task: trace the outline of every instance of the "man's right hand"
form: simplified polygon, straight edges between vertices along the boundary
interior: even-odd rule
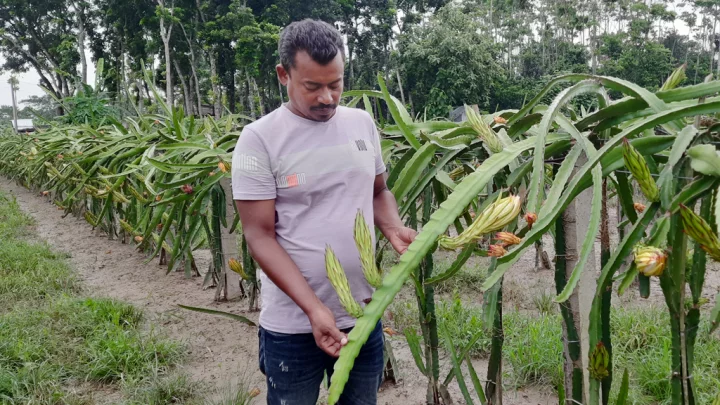
[[[312,331],[317,345],[321,349],[328,354],[334,357],[338,357],[341,348],[347,344],[347,336],[337,328],[334,316],[330,310],[324,305],[319,305],[318,308],[309,314],[309,319],[312,327]]]

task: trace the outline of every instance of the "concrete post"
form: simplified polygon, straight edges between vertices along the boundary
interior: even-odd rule
[[[220,283],[219,287],[223,289],[222,294],[224,299],[229,300],[241,297],[242,293],[240,286],[241,279],[239,275],[233,271],[229,270],[228,262],[230,258],[238,258],[239,249],[238,248],[238,236],[237,232],[231,234],[230,232],[235,216],[234,201],[232,195],[231,178],[224,178],[220,183],[224,191],[225,198],[226,221],[228,228],[223,228],[221,241],[223,254],[223,264],[220,276]]]
[[[596,288],[599,267],[596,258],[595,249],[593,249],[590,254],[575,292],[577,299],[580,318],[581,357],[584,377],[584,403],[588,403],[590,382],[589,380],[588,365],[590,348],[589,347],[589,316]],[[582,242],[585,238],[588,231],[589,219],[591,216],[592,194],[592,189],[588,188],[579,195],[575,200],[576,205],[575,212],[577,217],[576,224],[577,243],[576,251],[580,253]],[[576,171],[587,163],[587,158],[583,153],[576,163]],[[574,267],[567,269],[570,273]]]
[[[572,375],[574,370],[582,370],[583,384],[582,403],[587,404],[589,397],[589,386],[590,382],[588,370],[589,348],[589,316],[595,290],[598,268],[596,261],[596,255],[593,249],[590,254],[582,275],[575,290],[565,304],[570,314],[573,325],[580,341],[580,358],[573,359],[572,351],[577,349],[571,347],[575,342],[570,342],[568,327],[563,321],[563,329],[565,364],[565,386],[566,397],[569,402],[573,397],[578,398],[577,393],[573,393]],[[567,206],[562,215],[564,233],[565,279],[569,279],[578,262],[583,242],[588,231],[589,219],[591,217],[592,189],[588,188],[579,195]],[[581,155],[575,166],[575,172],[588,162],[585,155]]]

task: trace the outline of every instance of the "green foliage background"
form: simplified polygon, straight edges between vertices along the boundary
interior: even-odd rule
[[[107,65],[99,87],[121,115],[132,115],[153,105],[150,88],[142,82],[144,68],[150,71],[156,87],[165,90],[164,82],[171,80],[176,105],[195,115],[237,113],[258,117],[277,107],[287,96],[276,79],[277,41],[281,28],[293,21],[314,17],[331,23],[341,31],[347,43],[346,90],[377,88],[376,74],[381,71],[391,93],[403,102],[414,116],[447,117],[448,111],[465,103],[477,105],[487,112],[520,107],[553,77],[563,73],[592,73],[622,78],[655,91],[675,67],[686,63],[687,84],[697,84],[718,67],[717,22],[720,11],[720,0],[658,1],[483,0],[448,1],[444,0],[311,0],[299,2],[284,0],[0,0],[0,54],[4,56],[3,71],[37,71],[41,83],[55,98],[82,97],[84,73],[102,57]],[[170,27],[168,44],[170,60],[166,60],[160,26]],[[108,112],[87,103],[82,107],[87,114]],[[93,121],[92,117],[83,116],[69,121]]]

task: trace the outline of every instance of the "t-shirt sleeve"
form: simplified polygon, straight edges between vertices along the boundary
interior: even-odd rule
[[[270,158],[266,148],[257,134],[245,126],[238,140],[232,156],[232,191],[234,200],[264,200],[276,198],[276,185],[270,162]]]
[[[367,113],[369,122],[370,122],[371,130],[372,141],[375,152],[375,174],[376,176],[385,172],[386,170],[386,166],[383,160],[383,156],[379,133],[373,119]]]

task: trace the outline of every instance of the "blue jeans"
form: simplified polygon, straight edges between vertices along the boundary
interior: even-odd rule
[[[268,405],[316,405],[319,395],[320,386],[326,373],[329,381],[331,377],[336,359],[327,354],[317,346],[312,334],[284,334],[269,331],[260,327],[258,332],[259,340],[259,361],[260,371],[266,376]],[[384,364],[383,359],[383,335],[380,321],[361,350],[355,362],[338,405],[377,405],[377,393],[382,380]],[[344,329],[343,333],[349,333],[350,329]]]

